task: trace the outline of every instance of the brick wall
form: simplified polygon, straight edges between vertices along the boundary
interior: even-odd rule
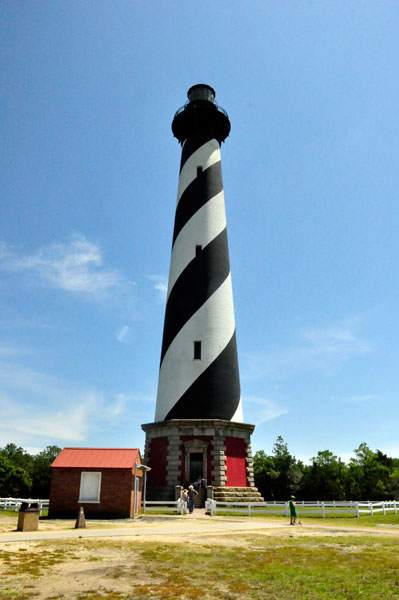
[[[80,506],[84,507],[85,516],[89,518],[128,518],[132,516],[133,507],[134,474],[132,469],[119,469],[71,468],[52,468],[52,477],[50,497],[49,517],[76,518]],[[101,480],[100,503],[89,503],[79,502],[81,471],[88,472],[102,472]],[[139,469],[136,475],[140,478],[139,507],[141,503],[142,474]]]

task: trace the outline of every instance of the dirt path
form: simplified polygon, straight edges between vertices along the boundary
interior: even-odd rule
[[[87,521],[87,529],[74,529],[74,520],[45,520],[39,522],[39,532],[16,532],[16,519],[11,517],[0,518],[0,544],[57,539],[76,539],[118,537],[134,537],[138,536],[144,539],[167,538],[173,538],[174,542],[204,534],[211,535],[250,532],[255,532],[274,535],[280,532],[287,532],[291,535],[341,535],[345,533],[364,535],[399,535],[399,528],[387,527],[374,528],[312,524],[306,523],[302,526],[291,527],[285,522],[269,519],[218,517],[208,517],[202,510],[197,510],[193,515],[173,516],[142,516],[135,520]]]
[[[155,572],[147,572],[147,566],[140,557],[144,547],[150,552],[155,552],[150,542],[166,544],[200,546],[212,556],[213,546],[241,549],[252,548],[255,540],[267,535],[277,545],[292,538],[311,537],[338,537],[344,535],[388,537],[398,536],[398,528],[374,528],[339,526],[307,525],[290,527],[285,520],[230,517],[210,517],[197,510],[193,516],[144,516],[135,520],[111,521],[88,521],[86,529],[74,530],[74,520],[44,520],[39,522],[39,532],[16,532],[17,518],[0,516],[0,599],[29,600],[83,600],[96,599],[118,600],[163,597],[146,593],[163,581]],[[132,595],[132,590],[141,590],[140,596]]]

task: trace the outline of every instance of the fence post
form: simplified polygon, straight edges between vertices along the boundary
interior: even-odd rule
[[[248,503],[248,516],[251,516],[251,503]]]
[[[384,516],[386,516],[386,504],[384,500],[382,503],[382,511]]]
[[[321,504],[322,508],[322,517],[324,518],[326,517],[325,510],[325,505],[324,500]]]
[[[206,510],[212,516],[214,516],[216,513],[216,501],[212,499],[207,499],[206,502],[205,506]]]
[[[397,507],[396,500],[394,500],[393,503],[394,510],[394,514],[397,514]]]
[[[357,502],[355,503],[356,517],[359,518],[359,503]]]
[[[285,502],[285,517],[288,517],[288,502]]]
[[[372,517],[374,513],[373,509],[373,506],[371,502],[369,502],[369,506],[370,514]]]

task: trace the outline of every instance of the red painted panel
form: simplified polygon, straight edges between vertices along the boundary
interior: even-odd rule
[[[148,486],[161,486],[166,485],[167,450],[168,441],[168,437],[160,437],[158,438],[153,438],[150,443],[148,466],[152,469],[148,473]]]
[[[231,487],[247,487],[245,440],[240,438],[226,437],[225,443],[226,447],[225,455],[226,454],[227,479],[226,486]]]

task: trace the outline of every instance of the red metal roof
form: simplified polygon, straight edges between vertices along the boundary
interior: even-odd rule
[[[52,463],[51,467],[68,467],[91,468],[132,468],[136,462],[140,463],[141,461],[139,449],[127,448],[85,448],[67,447],[62,449],[60,453]]]

